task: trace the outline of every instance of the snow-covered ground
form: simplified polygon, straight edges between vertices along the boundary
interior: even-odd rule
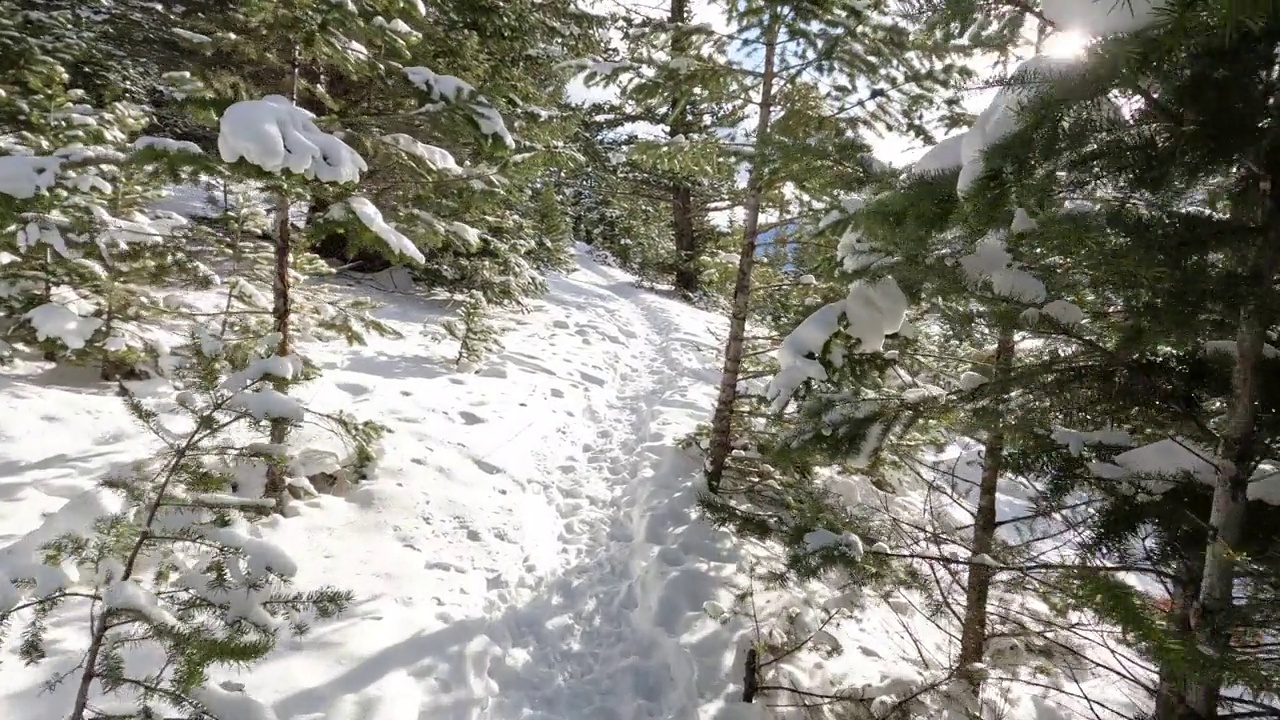
[[[758,629],[752,619],[718,610],[731,607],[758,553],[696,519],[695,498],[701,480],[698,460],[677,443],[707,417],[713,400],[724,320],[635,287],[632,278],[580,255],[578,271],[551,279],[550,291],[526,313],[507,316],[503,346],[473,374],[456,372],[448,362],[456,346],[439,332],[442,305],[416,296],[348,286],[387,304],[377,313],[404,337],[371,339],[367,346],[314,345],[303,349],[325,373],[298,391],[308,406],[377,420],[390,428],[373,476],[345,497],[324,496],[302,503],[299,515],[261,524],[262,535],[298,559],[297,588],[331,583],[357,592],[355,605],[340,619],[320,623],[303,639],[285,641],[266,662],[245,673],[223,673],[269,704],[280,720],[731,720],[760,717],[739,704],[745,647]],[[0,372],[0,548],[73,520],[86,489],[112,468],[147,455],[151,447],[111,387],[75,370],[20,363]],[[818,646],[843,648],[842,658],[796,655],[773,669],[806,689],[861,686],[866,700],[910,695],[946,665],[955,641],[907,595],[854,607],[818,636]],[[69,683],[42,693],[42,682],[77,663],[85,634],[84,618],[64,613],[50,627],[50,659],[36,668],[22,668],[9,639],[0,676],[0,718],[53,719],[67,713]],[[821,599],[760,596],[758,611],[803,632],[822,619]],[[1011,717],[1053,717],[1033,687],[1010,701]]]
[[[324,370],[323,378],[299,390],[308,405],[377,420],[390,427],[374,477],[345,498],[326,496],[305,503],[301,515],[266,524],[264,535],[299,558],[298,588],[330,582],[358,592],[351,612],[298,641],[288,641],[266,663],[237,679],[285,719],[325,712],[341,696],[390,681],[396,702],[420,705],[422,718],[690,718],[730,690],[724,650],[733,639],[701,610],[706,601],[725,598],[722,578],[738,569],[731,539],[693,519],[697,460],[676,446],[710,408],[721,320],[635,288],[630,277],[582,258],[582,270],[551,280],[551,291],[526,314],[511,315],[501,350],[472,375],[452,371],[447,358],[455,347],[439,335],[440,304],[410,296],[374,293],[387,304],[378,314],[405,335],[401,339],[371,338],[368,347],[318,346],[305,350]],[[114,388],[74,371],[21,364],[0,376],[6,410],[0,420],[0,544],[18,540],[113,467],[146,455],[150,446],[128,416]],[[10,659],[0,680],[0,717],[54,718],[66,713],[66,687],[40,696],[40,681],[73,662],[79,626],[72,619],[54,629],[53,657],[39,668],[21,669]]]

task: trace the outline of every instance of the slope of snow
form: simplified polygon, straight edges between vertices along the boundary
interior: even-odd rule
[[[265,662],[245,672],[221,671],[208,691],[230,706],[244,697],[217,683],[237,682],[282,720],[756,720],[766,703],[795,702],[776,693],[749,707],[739,703],[746,649],[762,626],[813,635],[817,652],[798,653],[772,665],[770,679],[818,692],[852,688],[859,701],[883,708],[936,680],[954,654],[954,639],[915,594],[841,605],[841,619],[816,632],[829,596],[760,592],[753,602],[761,623],[733,607],[762,551],[698,521],[694,503],[701,483],[699,461],[677,443],[707,417],[714,400],[724,319],[635,288],[633,278],[579,255],[579,270],[550,280],[550,291],[526,313],[505,318],[504,346],[471,374],[456,373],[448,363],[457,346],[439,330],[440,303],[403,293],[405,279],[392,274],[334,289],[387,303],[377,314],[405,337],[371,339],[366,347],[315,345],[301,348],[325,373],[294,393],[309,407],[376,419],[391,428],[372,477],[345,496],[303,501],[298,516],[261,523],[262,540],[283,546],[298,562],[297,589],[329,583],[352,589],[358,597],[348,613],[280,646]],[[85,371],[21,363],[0,370],[0,389],[9,412],[0,415],[0,555],[15,546],[28,549],[100,512],[109,498],[85,490],[102,474],[152,452],[114,392]],[[84,612],[66,612],[49,623],[50,659],[34,669],[20,666],[11,637],[0,655],[0,717],[64,717],[73,682],[42,693],[43,680],[74,667],[84,642]],[[1028,685],[1010,699],[1010,718],[1049,718],[1040,688]],[[924,512],[920,502],[879,496],[865,481],[845,479],[851,503],[915,502],[910,513]],[[1011,487],[1001,517],[1026,513],[1029,504]],[[1085,679],[1092,694],[1124,695],[1106,678]],[[165,393],[163,380],[134,384],[138,393]]]

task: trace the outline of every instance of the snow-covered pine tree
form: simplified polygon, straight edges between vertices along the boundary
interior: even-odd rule
[[[1224,677],[1241,686],[1262,688],[1271,669],[1246,641],[1248,620],[1236,612],[1224,628],[1200,623],[1192,600],[1204,593],[1201,581],[1212,508],[1196,471],[1213,476],[1212,464],[1196,468],[1195,457],[1214,458],[1213,444],[1225,442],[1221,409],[1239,405],[1230,367],[1213,370],[1204,353],[1232,329],[1253,297],[1223,290],[1257,261],[1252,248],[1265,237],[1265,221],[1251,235],[1237,213],[1250,202],[1248,187],[1237,175],[1249,150],[1219,148],[1186,167],[1186,145],[1174,138],[1153,143],[1149,130],[1183,114],[1205,72],[1227,72],[1221,64],[1249,40],[1222,40],[1236,31],[1233,16],[1207,13],[1183,31],[1218,39],[1194,50],[1155,29],[1102,43],[1085,66],[1037,61],[1031,81],[1007,89],[967,134],[943,142],[916,166],[921,175],[947,169],[945,178],[920,177],[908,188],[882,196],[857,215],[863,234],[851,241],[870,268],[889,260],[911,297],[934,297],[932,325],[959,339],[976,330],[972,297],[953,304],[939,287],[907,286],[912,275],[947,277],[934,259],[955,262],[965,242],[983,241],[961,269],[986,277],[997,296],[1026,284],[1029,269],[1060,298],[1019,313],[1020,335],[1030,338],[1002,389],[990,371],[993,354],[965,355],[935,344],[909,377],[953,376],[972,402],[996,392],[1003,398],[1004,470],[1012,475],[1053,481],[1055,493],[1038,493],[1046,514],[1082,501],[1066,489],[1087,488],[1086,502],[1098,509],[1082,548],[1091,554],[1066,573],[1040,576],[1124,628],[1161,671],[1156,714],[1172,718],[1224,704],[1257,708],[1257,698],[1219,697],[1209,704],[1204,693]],[[1169,611],[1157,611],[1115,573],[1128,568],[1171,583]],[[1114,72],[1115,58],[1157,52],[1168,72],[1155,79]],[[1240,565],[1251,608],[1255,599],[1272,597],[1272,570],[1253,559]],[[1275,71],[1272,49],[1257,53],[1268,70],[1240,72],[1239,93],[1253,98],[1256,79]],[[1143,477],[1152,464],[1188,471],[1189,484]],[[1268,537],[1238,535],[1233,550],[1249,554],[1270,546]],[[1019,207],[1012,227],[1028,232],[989,236],[1009,222],[1010,207]],[[1265,412],[1254,422],[1249,435],[1265,445]],[[1268,390],[1257,384],[1249,404],[1269,407]],[[1267,517],[1273,510],[1254,500],[1248,512]],[[1125,666],[1104,668],[1141,685]],[[1206,635],[1220,643],[1208,657],[1194,649],[1208,647]],[[949,417],[937,402],[925,419]],[[1104,34],[1107,11],[1090,18]],[[1133,103],[1129,113],[1112,104],[1117,96]],[[912,359],[907,348],[895,349],[897,363]],[[1250,463],[1266,460],[1258,445]],[[827,348],[809,343],[820,360]],[[1202,449],[1179,453],[1187,443]],[[1254,40],[1271,49],[1274,39]],[[1142,447],[1120,453],[1135,440]]]
[[[536,211],[552,165],[564,162],[560,142],[573,128],[573,118],[559,109],[564,80],[553,69],[559,57],[593,45],[592,19],[568,3],[504,3],[500,13],[478,6],[449,6],[392,0],[360,0],[352,3],[306,2],[279,9],[275,3],[247,3],[232,12],[194,11],[183,17],[190,29],[210,38],[209,53],[197,72],[214,88],[250,87],[249,98],[291,88],[287,94],[329,126],[341,127],[369,165],[362,192],[380,211],[378,220],[345,209],[342,194],[317,192],[307,212],[310,221],[329,220],[312,241],[320,253],[371,272],[398,258],[386,255],[382,234],[391,225],[425,256],[410,269],[427,286],[460,291],[479,288],[492,302],[513,301],[542,289],[541,272],[562,259],[567,247],[550,248],[548,243],[568,240],[538,223],[549,218]],[[223,68],[255,65],[256,71],[231,78]]]
[[[104,380],[133,374],[152,353],[155,325],[182,312],[165,306],[162,284],[207,285],[212,279],[185,245],[185,219],[150,208],[166,178],[165,166],[184,164],[199,148],[162,139],[134,136],[149,120],[144,108],[127,101],[98,104],[97,99],[70,84],[66,63],[82,65],[94,56],[79,37],[76,13],[35,11],[2,13],[8,30],[0,41],[5,68],[0,107],[0,134],[4,144],[5,186],[2,190],[5,239],[0,247],[7,261],[0,266],[5,285],[4,302],[8,341],[42,346],[46,357],[98,361]]]
[[[995,203],[1015,193],[1048,195],[1055,211],[1065,197],[1090,200],[1072,207],[1074,225],[1087,227],[1089,244],[1075,244],[1073,261],[1111,294],[1106,311],[1123,315],[1110,344],[1125,383],[1142,385],[1149,405],[1153,395],[1167,418],[1145,444],[1108,466],[1140,479],[1139,461],[1157,462],[1195,482],[1146,485],[1161,500],[1113,498],[1100,531],[1112,553],[1135,554],[1134,543],[1155,525],[1158,571],[1171,574],[1166,632],[1152,633],[1122,587],[1109,587],[1106,608],[1143,632],[1145,649],[1157,656],[1162,678],[1155,703],[1157,717],[1211,717],[1258,710],[1260,698],[1226,690],[1231,686],[1260,689],[1275,681],[1271,658],[1247,640],[1251,609],[1273,597],[1274,569],[1264,558],[1273,541],[1257,519],[1273,517],[1267,489],[1273,452],[1269,411],[1273,392],[1266,378],[1277,321],[1272,312],[1280,202],[1273,180],[1277,169],[1270,109],[1277,91],[1279,24],[1274,8],[1235,3],[1215,6],[1144,2],[1129,12],[1047,5],[1046,20],[1103,36],[1074,82],[1035,107],[997,155],[968,174]],[[1214,485],[1211,500],[1198,485],[1207,481]],[[1151,70],[1138,72],[1130,59]]]
[[[243,667],[263,658],[275,645],[282,629],[302,634],[312,619],[332,617],[349,605],[352,593],[332,587],[295,590],[289,587],[298,565],[248,521],[275,509],[275,500],[263,497],[268,467],[288,465],[282,445],[251,440],[266,419],[277,417],[300,421],[305,409],[272,388],[272,377],[292,378],[303,369],[295,359],[261,354],[256,343],[223,344],[204,332],[180,350],[172,379],[178,391],[174,402],[151,403],[128,398],[130,412],[154,436],[161,449],[154,457],[139,462],[132,472],[104,478],[99,486],[61,510],[71,531],[11,547],[10,573],[0,581],[0,626],[22,626],[21,656],[31,664],[43,660],[49,622],[72,610],[89,612],[80,666],[49,680],[50,687],[69,682],[74,689],[67,710],[69,720],[96,718],[163,718],[176,714],[210,720],[271,716],[267,708],[229,684],[211,685],[208,671],[220,667]]]
[[[862,134],[884,121],[922,113],[929,99],[945,94],[949,81],[965,72],[947,61],[948,49],[893,5],[878,9],[838,1],[795,5],[749,2],[735,6],[729,16],[739,39],[753,49],[743,74],[754,98],[755,129],[746,137],[748,175],[743,202],[744,226],[720,391],[711,427],[707,466],[709,486],[714,494],[722,482],[731,445],[733,417],[738,391],[758,239],[769,213],[785,214],[794,199],[804,204],[829,177],[813,166],[818,161],[833,169],[853,167],[856,175],[866,175],[869,168]],[[825,90],[848,96],[847,100],[820,102]]]
[[[717,33],[709,24],[695,22],[692,4],[685,0],[673,0],[650,12],[618,11],[609,18],[620,35],[619,47],[611,49],[617,60],[575,60],[565,66],[582,72],[587,87],[605,86],[619,93],[616,100],[592,104],[589,109],[596,117],[592,127],[598,141],[612,145],[611,152],[595,158],[594,171],[608,173],[628,203],[664,213],[661,262],[656,279],[670,283],[687,298],[702,292],[708,210],[715,204],[723,208],[736,202],[734,179],[735,163],[726,156],[723,135],[742,120],[743,106],[739,77],[727,60],[732,38]],[[658,131],[632,129],[637,123]]]

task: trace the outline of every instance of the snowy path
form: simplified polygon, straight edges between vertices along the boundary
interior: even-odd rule
[[[562,576],[546,578],[533,592],[533,602],[512,603],[509,594],[493,604],[509,608],[491,623],[487,661],[472,664],[478,676],[482,668],[491,681],[488,717],[550,720],[564,718],[696,718],[699,702],[697,657],[679,641],[704,602],[717,596],[713,575],[695,567],[687,550],[708,560],[724,554],[675,542],[689,506],[687,481],[694,468],[676,450],[667,412],[677,409],[701,415],[709,405],[688,398],[688,366],[667,349],[676,327],[649,299],[603,269],[595,268],[596,279],[614,280],[612,302],[601,296],[598,305],[627,316],[614,318],[619,328],[630,328],[636,336],[619,359],[619,395],[595,419],[601,428],[583,447],[586,459],[557,467],[560,477],[548,490],[564,524]],[[618,706],[619,689],[634,702]]]
[[[397,603],[367,616],[378,625],[342,632],[341,674],[306,663],[331,679],[281,698],[275,706],[282,719],[319,711],[338,694],[358,692],[401,670],[419,681],[421,718],[435,720],[622,720],[699,718],[700,709],[724,693],[732,642],[701,610],[706,600],[724,600],[723,580],[737,569],[727,538],[693,521],[696,462],[676,445],[711,408],[715,358],[713,319],[633,287],[630,277],[582,259],[583,270],[554,280],[545,301],[504,338],[505,351],[466,383],[474,409],[458,413],[476,434],[458,443],[480,473],[452,488],[425,488],[417,499],[374,483],[363,491],[368,504],[391,513],[412,503],[431,521],[406,518],[391,527],[406,549],[432,554],[421,574],[397,562]],[[503,541],[478,554],[486,567],[468,567],[468,558],[450,556],[467,543],[440,526],[440,504],[471,520],[464,533],[472,541],[491,533]],[[474,589],[462,595],[419,587],[418,582],[463,584],[470,577]],[[297,673],[298,656],[285,656],[266,675]],[[392,447],[378,478],[397,475],[396,459],[405,455]],[[504,383],[500,396],[476,391],[490,379]],[[497,497],[483,487],[505,480],[516,486]],[[388,565],[386,558],[370,559],[369,567]],[[394,637],[375,639],[385,625]]]

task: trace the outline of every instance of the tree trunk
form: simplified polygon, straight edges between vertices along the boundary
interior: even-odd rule
[[[291,229],[289,214],[291,204],[287,196],[282,193],[277,198],[276,207],[277,211],[274,254],[275,270],[273,285],[273,330],[278,336],[277,354],[281,357],[286,357],[292,352],[291,331]],[[273,464],[268,469],[265,493],[267,497],[276,499],[278,504],[282,504],[286,490],[285,469],[282,465]],[[283,444],[286,440],[291,426],[288,420],[274,418],[271,422],[270,443]],[[277,379],[274,387],[281,392],[287,392],[287,382]]]
[[[1208,529],[1208,541],[1199,598],[1192,612],[1191,623],[1198,646],[1220,657],[1227,652],[1231,644],[1234,582],[1236,578],[1236,559],[1234,553],[1243,538],[1249,480],[1257,461],[1257,401],[1260,389],[1259,365],[1265,344],[1267,330],[1274,322],[1272,294],[1280,258],[1280,186],[1276,186],[1273,173],[1258,184],[1263,208],[1261,220],[1266,232],[1260,238],[1248,286],[1253,293],[1241,309],[1237,327],[1236,358],[1232,376],[1232,392],[1227,408],[1226,423],[1219,440],[1217,473]],[[1193,679],[1188,692],[1189,705],[1200,720],[1216,719],[1224,675],[1221,662],[1209,664],[1215,669]]]
[[[752,274],[759,231],[759,218],[764,190],[765,170],[756,154],[749,174],[744,212],[744,227],[738,268],[734,289],[729,331],[724,353],[723,372],[712,422],[707,473],[708,489],[714,493],[718,491],[731,448],[731,427],[744,348],[744,340],[752,282]],[[764,59],[760,91],[759,114],[755,131],[755,144],[757,149],[768,140],[773,103],[776,54],[779,31],[779,18],[776,12],[771,15],[764,34]]]
[[[1192,612],[1199,594],[1203,575],[1203,561],[1205,554],[1205,545],[1201,542],[1183,542],[1183,558],[1173,590],[1172,605],[1168,614],[1168,625],[1171,633],[1184,642],[1194,642],[1192,622]],[[1188,679],[1186,671],[1176,666],[1159,668],[1154,720],[1185,720],[1193,716],[1188,697]]]
[[[700,254],[693,219],[693,201],[691,187],[678,181],[673,190],[673,229],[677,259],[674,281],[675,288],[684,295],[691,297],[697,294],[701,287],[699,266]]]
[[[1197,644],[1213,653],[1222,653],[1229,648],[1236,562],[1233,553],[1243,537],[1249,477],[1255,465],[1255,439],[1256,401],[1259,380],[1257,367],[1265,340],[1265,324],[1261,322],[1256,307],[1245,307],[1241,312],[1237,341],[1237,360],[1233,371],[1232,394],[1229,403],[1226,426],[1220,441],[1218,468],[1209,525],[1209,544],[1205,554],[1204,573],[1198,601],[1191,618]],[[1223,676],[1220,667],[1195,679],[1188,696],[1191,707],[1202,720],[1213,720],[1216,716]]]
[[[675,289],[688,296],[694,296],[700,289],[699,252],[693,217],[693,193],[690,184],[682,178],[677,178],[672,188],[673,235],[677,258],[674,280]],[[681,26],[689,21],[688,0],[670,0],[669,22],[673,25],[670,44],[670,54],[672,58],[685,56],[690,52],[688,34]],[[673,91],[668,136],[673,137],[690,134],[693,130],[688,107],[689,98],[681,86]]]
[[[971,563],[968,567],[965,610],[962,626],[959,655],[957,659],[958,675],[968,681],[976,693],[981,684],[980,676],[969,671],[970,665],[983,662],[987,633],[987,606],[995,568],[979,563]],[[984,447],[983,470],[980,482],[978,503],[973,530],[972,555],[990,555],[993,549],[997,523],[996,501],[999,477],[1002,469],[1005,438],[1001,420],[998,415],[993,421]],[[1007,326],[1000,330],[995,357],[995,382],[1000,391],[1006,390],[1013,363],[1015,347],[1013,329]]]

